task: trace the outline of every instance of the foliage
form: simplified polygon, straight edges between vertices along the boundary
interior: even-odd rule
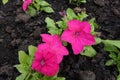
[[[43,11],[47,13],[53,13],[54,11],[51,7],[51,5],[47,2],[44,0],[33,0],[32,4],[29,5],[27,10],[26,13],[32,16],[36,15],[38,12]]]
[[[2,0],[2,3],[5,5],[8,1],[9,0]]]
[[[82,3],[86,3],[88,1],[84,0],[69,0],[69,3],[77,5],[77,6]]]
[[[39,73],[34,71],[34,70],[31,69],[31,65],[33,61],[34,53],[35,53],[37,48],[34,46],[30,45],[28,48],[29,55],[28,53],[27,55],[24,51],[20,51],[18,52],[19,56],[18,55],[20,64],[15,65],[14,67],[16,67],[16,69],[21,73],[17,78],[16,76],[16,80],[48,80],[48,77],[50,79],[49,80],[64,80],[66,79],[62,77],[52,76],[54,77],[49,77],[43,75]]]
[[[84,19],[85,19],[89,16],[84,12],[83,12],[76,14],[74,12],[71,8],[68,8],[66,11],[66,15],[59,21],[56,22],[52,19],[48,17],[45,19],[45,21],[47,24],[48,32],[51,34],[56,34],[61,35],[61,34],[67,27],[67,22],[70,20],[76,19],[77,20],[84,21]],[[92,28],[91,32],[95,33],[94,32],[95,28],[99,27],[98,26],[95,22],[95,18],[94,18],[90,20],[89,19],[89,23],[90,23]]]
[[[92,46],[89,46],[85,47],[84,51],[80,54],[83,55],[84,55],[88,57],[92,57],[96,55],[97,52],[95,50]]]
[[[75,14],[73,10],[70,8],[67,9],[65,14],[61,20],[56,22],[52,19],[48,17],[45,19],[46,24],[47,22],[48,33],[53,34],[51,35],[55,34],[59,34],[57,35],[61,36],[62,32],[68,27],[67,24],[69,20],[73,20],[74,19],[82,21],[83,21],[89,16],[85,13],[87,12],[83,12]],[[96,55],[96,52],[94,48],[92,47],[86,47],[83,53],[81,54],[89,57],[92,57]],[[95,18],[93,18],[89,20],[89,22],[91,25],[91,32],[93,35],[97,32],[93,31],[97,28],[98,28],[98,26],[95,22]],[[67,45],[66,42],[63,42],[63,44]],[[88,52],[90,50],[89,54],[86,54],[86,52]]]
[[[120,49],[119,51],[120,47],[120,41],[116,40],[105,40],[101,41],[104,43],[104,50],[110,53],[109,56],[111,59],[107,60],[105,64],[107,66],[116,65],[119,72],[119,74],[117,78],[117,80],[120,80]]]

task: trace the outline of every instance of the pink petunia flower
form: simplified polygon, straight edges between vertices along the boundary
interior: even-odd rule
[[[67,49],[63,46],[60,38],[58,35],[53,35],[45,34],[41,34],[42,40],[42,41],[46,43],[41,44],[39,48],[42,46],[48,47],[50,49],[54,51],[57,55],[58,63],[60,63],[62,61],[63,57],[64,56],[69,54]]]
[[[24,0],[24,2],[22,6],[23,10],[26,11],[28,6],[32,3],[32,0]]]
[[[67,29],[63,32],[61,37],[62,39],[63,40],[69,42],[72,46],[72,48],[75,55],[76,53],[76,55],[80,53],[80,51],[81,53],[84,47],[85,46],[89,46],[94,44],[95,42],[94,36],[90,34],[91,28],[90,24],[87,22],[81,22],[78,20],[70,20],[68,23],[68,29]]]
[[[43,46],[42,45],[41,49],[38,49],[35,54],[34,60],[32,64],[32,69],[37,71],[45,75],[46,76],[52,76],[56,75],[59,69],[59,64],[57,62],[57,55],[52,51]]]

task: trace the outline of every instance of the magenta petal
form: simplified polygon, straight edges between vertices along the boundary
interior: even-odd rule
[[[81,26],[80,28],[81,22],[78,20],[70,20],[68,23],[68,29],[73,31],[77,31],[81,30]]]
[[[57,60],[58,58],[57,62],[58,64],[61,63],[62,59],[63,59],[63,55],[57,55]]]
[[[33,69],[47,76],[54,76],[56,73],[57,75],[57,73],[59,69],[59,65],[57,61],[57,55],[53,50],[49,48],[45,48],[45,45],[47,44],[43,44],[38,46],[39,47],[35,56],[34,60],[32,64],[32,69]],[[41,63],[41,59],[43,62],[44,63]]]
[[[68,55],[69,53],[67,49],[63,46],[60,46],[62,47],[58,47],[60,48],[58,52],[59,52],[63,53],[60,55]]]
[[[90,34],[86,33],[81,33],[82,38],[81,39],[82,44],[89,46],[89,45],[93,45],[95,42],[94,36]]]
[[[42,53],[37,50],[35,53],[35,58],[36,60],[40,60],[42,57]]]
[[[62,40],[66,41],[70,43],[72,42],[74,35],[73,36],[74,32],[71,31],[67,29],[67,30],[64,31],[61,36]]]
[[[35,69],[39,67],[40,70],[41,67],[39,61],[34,61],[32,64],[32,69]]]
[[[47,76],[53,76],[57,74],[55,73],[57,73],[59,69],[59,65],[57,64],[53,64],[49,65],[45,65],[40,71],[42,73]]]
[[[58,63],[60,63],[62,61],[62,57],[65,55],[68,55],[68,51],[64,46],[60,45],[59,46],[55,45],[52,47],[52,50],[54,50],[57,56],[58,61],[57,59]]]
[[[44,53],[42,52],[49,48],[49,45],[45,43],[41,43],[43,44],[39,44],[38,47],[38,51]]]
[[[89,33],[90,33],[91,29],[91,27],[89,23],[87,22],[81,22],[81,27],[85,27],[83,29],[84,32]]]
[[[61,45],[62,44],[59,36],[57,35],[53,35],[45,34],[41,34],[42,40],[43,42],[47,42],[45,43],[52,45],[50,44],[55,45]]]
[[[26,3],[23,3],[22,7],[25,12],[27,8],[27,7]]]
[[[42,37],[42,41],[47,43],[51,43],[52,41],[53,40],[51,35],[47,34],[41,34],[40,36]]]
[[[60,37],[57,35],[53,35],[53,39],[52,44],[57,45],[62,45],[62,43]]]
[[[84,46],[80,41],[80,40],[75,39],[72,44],[72,48],[75,55],[80,54],[81,51],[82,53]]]
[[[28,6],[32,3],[32,0],[24,0],[23,6],[22,7],[24,11],[26,11]]]
[[[44,53],[43,55],[47,64],[48,61],[48,63],[52,62],[50,63],[57,63],[57,55],[53,52],[55,51],[49,50],[48,49],[47,53]]]

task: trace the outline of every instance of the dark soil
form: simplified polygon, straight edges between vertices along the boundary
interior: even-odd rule
[[[29,45],[33,45],[37,46],[38,43],[41,43],[41,39],[39,35],[41,33],[47,33],[47,28],[46,30],[44,19],[48,16],[54,19],[54,20],[58,20],[62,17],[58,14],[58,12],[66,9],[69,7],[74,8],[77,6],[73,5],[69,5],[67,0],[47,0],[52,6],[55,11],[55,13],[51,14],[47,14],[43,12],[34,17],[31,17],[23,12],[21,8],[22,4],[22,0],[10,0],[7,4],[3,6],[1,0],[0,3],[0,60],[0,80],[15,80],[15,77],[19,74],[17,70],[13,67],[13,65],[18,64],[18,50],[23,50],[27,51],[28,44]],[[94,46],[97,52],[97,54],[94,58],[90,58],[82,56],[74,56],[69,45],[68,48],[71,51],[69,56],[65,57],[64,58],[63,62],[61,64],[61,68],[58,76],[62,76],[66,77],[66,80],[116,80],[117,72],[116,66],[108,67],[107,68],[104,64],[107,59],[109,59],[108,57],[108,53],[107,53],[102,49],[104,45],[100,44],[102,45]],[[100,26],[98,31],[102,33],[101,38],[106,39],[116,39],[120,40],[120,0],[88,0],[87,4],[81,4],[80,6],[81,8],[85,8],[88,14],[90,15],[89,18],[95,17],[98,24]]]

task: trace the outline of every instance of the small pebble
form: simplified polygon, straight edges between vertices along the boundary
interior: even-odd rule
[[[11,33],[12,32],[12,28],[9,26],[8,25],[5,29],[6,32]]]

